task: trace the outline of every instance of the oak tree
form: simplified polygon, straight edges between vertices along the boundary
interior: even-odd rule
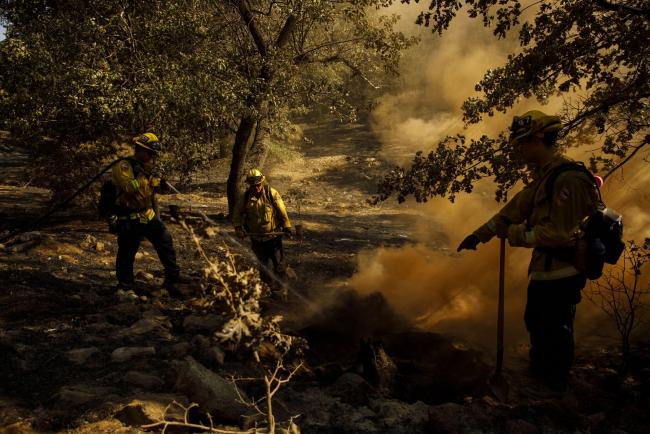
[[[536,98],[542,105],[553,96],[562,96],[565,100],[562,116],[565,127],[561,134],[565,146],[581,145],[586,140],[602,144],[590,160],[592,169],[607,176],[641,152],[646,152],[650,143],[650,85],[648,60],[650,56],[650,0],[545,0],[525,2],[518,0],[434,0],[418,18],[418,23],[430,27],[434,32],[443,33],[461,10],[493,30],[495,37],[502,38],[511,32],[517,32],[521,50],[510,55],[503,66],[487,71],[476,87],[477,96],[469,96],[462,105],[463,119],[468,124],[479,123],[484,117],[509,110],[521,98]],[[411,194],[420,202],[431,196],[454,197],[457,192],[471,192],[476,180],[493,176],[497,184],[497,200],[505,199],[505,192],[519,180],[527,178],[524,168],[514,160],[505,133],[495,138],[484,137],[466,142],[463,137],[445,138],[430,154],[418,153],[410,168],[396,168],[382,181],[377,199],[383,200],[395,193],[400,201]]]

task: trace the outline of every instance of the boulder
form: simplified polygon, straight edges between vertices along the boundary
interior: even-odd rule
[[[494,407],[484,400],[467,400],[465,405],[461,405],[454,403],[446,403],[429,407],[429,426],[428,431],[432,431],[438,433],[455,433],[492,432],[499,431],[499,421],[503,421],[506,417],[505,411],[509,407],[505,406]]]
[[[202,316],[194,314],[191,314],[184,319],[183,326],[185,332],[190,333],[208,332],[210,334],[222,327],[225,321],[221,316],[214,314],[210,314]]]
[[[175,390],[186,395],[193,402],[197,402],[202,409],[218,419],[228,421],[237,422],[243,414],[250,413],[250,409],[239,402],[239,397],[233,384],[207,368],[188,355],[179,373],[175,386]],[[240,392],[244,398],[244,393]]]
[[[217,345],[211,344],[209,346],[203,344],[196,347],[193,353],[197,359],[208,366],[213,367],[218,367],[223,365],[225,360],[225,354],[221,347]]]
[[[439,405],[433,406],[429,408],[429,427],[434,432],[442,434],[456,434],[468,432],[467,414],[468,410],[467,408],[455,403],[447,403]]]
[[[55,396],[58,400],[67,402],[76,405],[84,405],[102,399],[114,391],[110,388],[84,385],[76,385],[74,386],[63,386]]]
[[[142,388],[151,390],[159,388],[163,386],[164,382],[163,380],[156,376],[145,372],[137,371],[128,371],[124,376],[124,381],[129,384],[141,387]]]
[[[148,356],[155,355],[156,351],[154,347],[121,347],[114,350],[111,355],[111,361],[118,363],[122,363],[131,359],[135,357]]]
[[[123,303],[114,304],[105,310],[106,320],[110,323],[116,325],[123,325],[125,326],[131,324],[141,318],[140,308],[138,306],[131,303]]]
[[[188,355],[192,349],[192,345],[188,342],[180,342],[175,344],[169,348],[169,354],[171,358],[176,359],[181,359]]]
[[[67,360],[71,362],[76,364],[81,365],[85,364],[89,358],[98,353],[99,353],[99,349],[95,347],[91,347],[87,348],[82,348],[70,350],[65,353]]]
[[[377,414],[379,419],[376,423],[383,432],[400,433],[426,432],[426,428],[429,417],[428,414],[428,405],[420,401],[410,404],[401,401],[389,399],[372,400],[369,406],[372,411]]]
[[[211,340],[207,337],[202,335],[196,335],[191,339],[191,344],[195,350],[196,351],[201,352],[209,348],[212,344]]]
[[[172,335],[169,330],[171,329],[171,324],[168,318],[164,316],[155,316],[151,317],[145,317],[137,321],[128,328],[121,331],[117,336],[121,338],[128,337],[138,337],[145,334],[154,336],[158,339],[168,341],[173,339]]]
[[[379,429],[376,423],[377,415],[366,406],[353,407],[340,401],[341,400],[324,393],[322,389],[317,387],[312,387],[302,390],[295,390],[283,394],[283,398],[288,400],[287,405],[293,414],[301,414],[300,421],[300,426],[306,432],[339,433],[347,433],[364,434],[386,432]]]
[[[328,392],[332,396],[340,398],[342,402],[357,406],[365,404],[368,402],[368,398],[373,392],[373,388],[364,378],[357,374],[351,373],[345,373],[340,377],[329,387]]]
[[[535,425],[531,423],[524,420],[518,419],[515,419],[506,421],[505,428],[505,434],[540,434],[540,429]]]
[[[223,365],[225,360],[225,354],[221,347],[217,345],[215,345],[208,349],[207,353],[207,357],[216,365],[219,366]]]

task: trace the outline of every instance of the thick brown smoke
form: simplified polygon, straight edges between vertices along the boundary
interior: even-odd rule
[[[494,188],[488,181],[480,183],[473,194],[462,196],[453,204],[444,199],[436,199],[424,204],[407,203],[403,206],[416,208],[426,215],[413,231],[419,243],[400,248],[385,248],[363,252],[358,259],[358,271],[349,284],[363,294],[381,292],[398,313],[409,317],[422,327],[432,330],[450,332],[476,343],[493,345],[496,316],[496,300],[498,288],[498,243],[496,239],[485,245],[480,245],[477,252],[456,253],[455,248],[464,237],[490,218],[499,207],[494,201]],[[522,101],[509,113],[488,118],[480,124],[464,130],[460,108],[462,101],[473,93],[475,85],[487,70],[503,63],[508,53],[516,49],[516,40],[498,41],[476,20],[463,19],[456,20],[442,38],[422,32],[422,44],[411,51],[402,65],[402,78],[398,89],[382,98],[373,114],[373,127],[383,146],[383,157],[396,164],[405,165],[417,150],[429,151],[446,135],[462,133],[471,138],[504,130],[512,115],[541,106],[537,101]],[[645,162],[640,159],[626,167],[624,178],[610,179],[603,191],[606,204],[624,213],[626,222],[626,239],[640,240],[649,235],[650,220],[648,190],[650,175]],[[510,344],[523,341],[526,335],[522,320],[527,281],[526,270],[531,255],[528,249],[508,248],[506,274],[506,310],[507,332]],[[598,309],[584,301],[578,311],[577,334],[590,334],[596,329]],[[569,155],[576,159],[587,160],[594,146],[587,146],[571,150]],[[549,113],[558,113],[563,102],[558,98],[547,102],[541,109]],[[413,11],[401,8],[405,23],[412,19]]]

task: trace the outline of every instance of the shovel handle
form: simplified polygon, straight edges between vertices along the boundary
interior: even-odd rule
[[[498,315],[497,330],[497,349],[496,372],[497,375],[501,373],[503,365],[504,347],[504,297],[505,275],[505,263],[506,239],[501,237],[500,242],[500,252],[499,275]]]
[[[287,234],[283,232],[268,232],[266,233],[247,233],[244,235],[249,236],[263,237],[266,236],[287,236]],[[298,232],[296,232],[295,237],[298,240],[302,240],[302,234],[298,234]]]

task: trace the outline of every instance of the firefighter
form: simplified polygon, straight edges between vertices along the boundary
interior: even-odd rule
[[[143,238],[148,239],[155,249],[164,268],[165,276],[164,286],[171,295],[177,293],[181,278],[171,235],[160,218],[155,196],[157,191],[167,183],[162,182],[154,167],[156,158],[163,147],[154,133],[145,133],[134,138],[135,150],[133,156],[122,160],[112,168],[112,180],[117,190],[117,197],[115,201],[115,223],[118,240],[118,249],[116,261],[116,274],[118,282],[118,290],[127,291],[133,290],[134,277],[133,272],[134,259]]]
[[[506,238],[511,246],[533,248],[529,269],[529,281],[524,319],[530,338],[530,367],[533,373],[555,392],[565,391],[574,351],[573,324],[577,305],[581,299],[581,290],[586,284],[585,272],[579,271],[575,236],[576,230],[583,219],[595,212],[598,202],[597,186],[586,172],[577,170],[553,170],[573,161],[560,154],[555,141],[562,126],[559,117],[547,115],[535,109],[513,119],[510,140],[515,152],[532,171],[532,182],[516,195],[494,216],[462,241],[457,250],[470,249],[475,250],[478,244],[488,242],[492,237]]]
[[[252,249],[261,265],[260,274],[263,281],[273,287],[277,287],[278,280],[283,282],[286,278],[287,266],[285,262],[282,238],[283,234],[292,238],[293,230],[283,201],[277,190],[268,185],[264,176],[259,169],[252,169],[247,173],[246,182],[248,186],[246,191],[238,201],[233,212],[233,223],[237,236],[242,239],[246,236],[247,231],[251,239]],[[269,273],[269,262],[276,279]]]

